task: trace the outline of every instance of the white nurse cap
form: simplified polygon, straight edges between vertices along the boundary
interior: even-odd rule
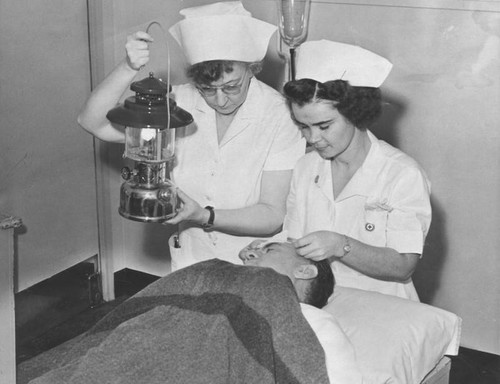
[[[325,40],[305,42],[301,45],[297,55],[296,72],[296,79],[309,78],[321,82],[340,79],[347,81],[353,86],[374,87],[379,88],[389,74],[392,68],[392,64],[386,59],[372,52],[357,46]]]
[[[180,12],[185,18],[170,28],[169,31],[183,49],[187,60],[190,65],[209,60],[223,60],[253,62],[262,60],[265,56],[270,38],[278,27],[252,17],[250,12],[245,9],[240,1],[217,2],[209,5],[183,9]]]

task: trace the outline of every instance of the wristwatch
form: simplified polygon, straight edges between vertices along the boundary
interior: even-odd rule
[[[349,240],[349,238],[345,235],[344,234],[345,243],[344,241],[343,252],[344,252],[342,256],[338,257],[341,258],[342,258],[346,256],[351,250],[351,246]]]
[[[209,218],[207,222],[201,225],[203,229],[210,229],[213,225],[215,216],[214,207],[210,206],[203,207],[209,211]]]

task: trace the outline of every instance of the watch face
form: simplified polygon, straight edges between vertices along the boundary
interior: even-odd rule
[[[343,257],[347,255],[351,250],[351,248],[350,244],[345,244],[343,248],[344,254],[341,256]]]

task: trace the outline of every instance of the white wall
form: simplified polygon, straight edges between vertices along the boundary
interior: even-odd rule
[[[376,134],[400,148],[418,160],[426,170],[432,183],[433,222],[422,261],[415,277],[415,283],[423,301],[454,312],[463,318],[462,346],[500,354],[500,256],[498,235],[500,227],[499,205],[500,191],[498,167],[500,158],[499,150],[500,128],[500,2],[488,4],[497,12],[473,12],[476,2],[426,2],[425,7],[418,7],[422,2],[371,1],[371,6],[356,4],[360,1],[324,1],[313,2],[309,40],[325,38],[363,46],[388,58],[394,65],[394,69],[382,88],[388,102],[383,119],[375,129]],[[477,6],[484,6],[486,2],[477,2]]]
[[[325,38],[363,46],[385,56],[393,62],[395,68],[382,88],[387,102],[383,118],[374,130],[377,135],[402,149],[418,160],[427,171],[433,185],[433,221],[423,259],[415,277],[416,285],[424,301],[456,313],[464,319],[462,346],[500,354],[500,334],[498,320],[500,316],[499,206],[500,188],[498,175],[500,118],[499,99],[499,25],[500,1],[412,0],[370,0],[370,6],[359,0],[313,0],[309,40]],[[99,198],[105,207],[106,237],[100,240],[107,243],[114,270],[127,267],[161,275],[169,272],[167,243],[168,231],[161,225],[136,223],[120,218],[117,211],[123,148],[103,143],[100,157],[105,174],[103,192]],[[140,3],[120,0],[98,3],[103,11],[101,31],[102,52],[95,65],[103,73],[107,73],[124,56],[123,46],[127,33],[144,28],[153,20],[159,21],[166,29],[179,19],[178,9],[212,1],[173,1],[151,0]],[[283,76],[283,64],[275,53],[276,40],[272,41],[261,78],[278,87]],[[276,20],[275,0],[243,0],[244,4],[256,16],[273,24]],[[184,81],[182,56],[174,40],[167,34],[172,60],[172,83]],[[165,73],[162,48],[154,47],[152,68],[159,73]],[[155,38],[161,40],[161,31],[152,30]],[[475,9],[488,12],[475,13]]]
[[[43,0],[21,1],[2,1],[0,17],[0,62],[1,91],[0,98],[0,212],[22,218],[23,227],[15,230],[16,272],[16,283],[18,290],[22,290],[98,253],[93,139],[79,128],[76,119],[79,110],[88,95],[90,87],[86,1]]]

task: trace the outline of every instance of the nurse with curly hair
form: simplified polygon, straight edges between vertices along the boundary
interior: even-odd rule
[[[284,227],[300,255],[315,260],[329,259],[338,285],[384,293],[419,301],[411,278],[422,253],[425,239],[431,222],[430,183],[425,173],[415,160],[387,143],[376,138],[368,129],[381,113],[382,103],[380,87],[392,68],[392,64],[384,58],[357,46],[323,40],[306,42],[301,46],[297,62],[297,80],[288,82],[283,89],[293,117],[312,150],[299,161],[294,171]]]

